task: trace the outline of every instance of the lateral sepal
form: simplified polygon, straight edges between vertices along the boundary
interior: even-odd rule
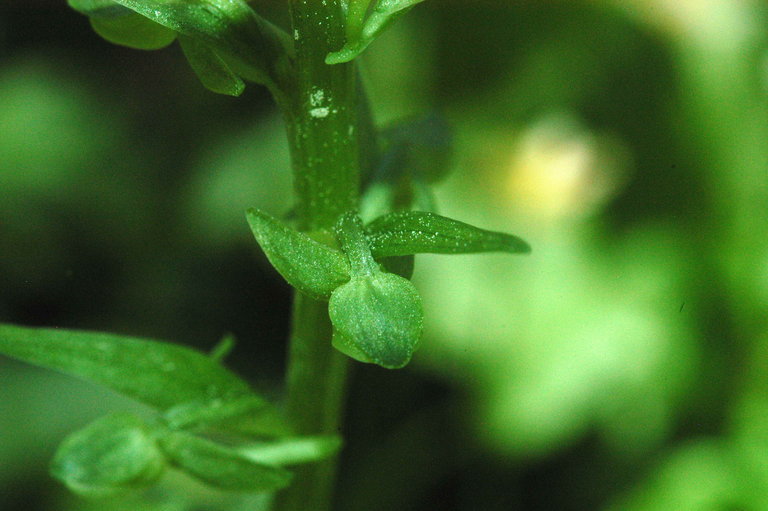
[[[366,231],[372,254],[375,258],[397,256],[403,256],[422,253],[447,254],[461,254],[491,252],[504,252],[516,254],[525,254],[531,251],[530,245],[519,237],[513,235],[481,229],[462,222],[432,213],[416,211],[390,213],[380,217],[368,224]]]
[[[334,290],[349,280],[351,272],[348,260],[341,252],[319,242],[307,235],[292,228],[264,212],[256,209],[250,209],[247,213],[247,218],[252,231],[262,249],[270,262],[289,284],[311,297],[317,299],[328,299]]]

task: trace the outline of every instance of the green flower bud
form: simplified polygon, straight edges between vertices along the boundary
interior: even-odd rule
[[[100,496],[148,485],[159,478],[165,466],[165,459],[143,421],[134,415],[126,414],[114,414],[99,419],[85,428],[70,435],[60,446],[53,460],[51,470],[52,474],[77,493],[90,496]]]

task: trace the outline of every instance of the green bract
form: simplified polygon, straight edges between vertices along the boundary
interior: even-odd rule
[[[316,299],[327,299],[333,290],[350,279],[350,265],[342,253],[318,242],[306,235],[293,229],[271,216],[256,209],[252,209],[247,212],[247,218],[254,235],[271,263],[290,285]]]
[[[209,355],[211,359],[219,363],[223,363],[224,359],[229,355],[234,348],[236,343],[235,337],[231,334],[226,334],[218,341],[210,351]]]
[[[54,476],[63,482],[72,490],[83,495],[98,496],[123,490],[141,487],[153,482],[161,475],[165,466],[164,457],[148,429],[139,418],[129,414],[114,414],[99,419],[85,428],[72,434],[62,442],[52,462],[51,471]]]

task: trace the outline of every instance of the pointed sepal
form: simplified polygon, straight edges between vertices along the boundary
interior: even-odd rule
[[[247,218],[253,234],[270,262],[289,284],[311,297],[317,299],[328,299],[332,291],[350,279],[350,267],[348,261],[341,252],[314,240],[306,234],[295,230],[270,215],[256,209],[250,209],[247,213]]]
[[[481,229],[453,219],[427,212],[410,211],[392,213],[379,217],[367,226],[367,235],[374,257],[402,256],[423,253],[446,254],[460,254],[490,252],[504,252],[516,254],[525,254],[531,251],[530,245],[519,237],[503,233]]]

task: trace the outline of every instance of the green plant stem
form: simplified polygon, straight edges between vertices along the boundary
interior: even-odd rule
[[[288,386],[287,414],[299,434],[338,433],[341,421],[348,363],[348,358],[331,347],[331,329],[326,302],[316,301],[297,293],[294,302],[287,382]],[[335,477],[336,459],[294,468],[294,479],[291,485],[277,496],[275,510],[294,511],[310,509],[320,511],[329,509]]]
[[[320,236],[329,235],[337,217],[357,206],[360,182],[360,118],[367,118],[359,113],[360,94],[353,63],[329,67],[324,61],[326,54],[341,47],[344,42],[343,14],[339,0],[290,0],[295,52],[293,89],[287,94],[288,103],[281,105],[286,120],[297,199],[296,209],[300,228]],[[295,293],[287,375],[287,413],[298,434],[337,433],[340,427],[346,377],[347,359],[331,346],[331,327],[326,304]],[[277,494],[274,511],[330,510],[336,461],[329,460],[297,468],[292,486]]]
[[[353,63],[330,66],[324,62],[327,53],[342,46],[344,42],[344,23],[339,0],[290,0],[295,48],[295,72],[294,89],[289,94],[291,102],[287,107],[286,115],[294,176],[294,185],[298,200],[296,205],[301,228],[310,231],[329,230],[341,214],[357,207],[360,178],[360,162],[357,77]]]

